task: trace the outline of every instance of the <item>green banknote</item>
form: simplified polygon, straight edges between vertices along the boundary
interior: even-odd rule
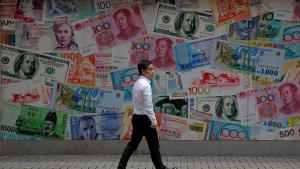
[[[64,140],[70,132],[67,132],[69,117],[69,113],[67,112],[58,111],[44,108],[25,105],[17,104],[16,103],[4,102],[3,105],[3,110],[2,114],[1,125],[10,126],[5,128],[8,133],[8,128],[10,128],[10,132],[16,133],[18,135],[33,137],[49,140]]]

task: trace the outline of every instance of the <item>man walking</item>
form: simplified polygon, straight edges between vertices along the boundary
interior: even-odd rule
[[[136,150],[144,135],[148,143],[152,161],[156,169],[168,169],[163,164],[161,158],[158,139],[156,130],[157,124],[156,118],[153,110],[152,91],[149,78],[153,78],[154,74],[154,68],[151,61],[146,60],[142,60],[138,65],[139,74],[141,75],[134,85],[132,95],[134,106],[134,114],[132,118],[132,122],[133,128],[131,141],[128,144],[123,153],[119,163],[118,169],[125,169],[128,161],[133,152]],[[177,169],[175,166],[173,169]]]

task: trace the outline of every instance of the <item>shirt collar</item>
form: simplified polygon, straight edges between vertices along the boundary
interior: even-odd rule
[[[139,79],[145,79],[150,85],[150,80],[147,78],[141,75]]]

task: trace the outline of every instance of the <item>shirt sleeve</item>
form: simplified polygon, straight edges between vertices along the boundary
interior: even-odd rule
[[[151,86],[146,86],[142,91],[143,93],[145,108],[146,113],[150,120],[151,120],[152,124],[153,125],[157,125],[157,123],[153,108],[152,93]]]

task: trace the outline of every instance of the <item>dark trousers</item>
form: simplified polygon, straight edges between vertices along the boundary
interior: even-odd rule
[[[152,129],[150,126],[151,122],[147,115],[133,115],[132,121],[133,129],[131,141],[129,142],[122,155],[119,164],[118,169],[125,169],[128,161],[133,152],[136,150],[144,135],[146,138],[150,152],[152,161],[156,169],[164,169],[165,167],[162,162],[159,147],[159,143],[156,129]]]

